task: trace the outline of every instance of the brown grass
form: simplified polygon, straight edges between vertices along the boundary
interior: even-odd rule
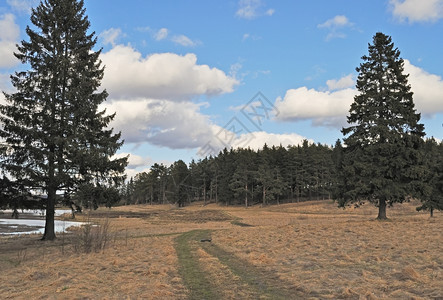
[[[40,242],[38,236],[0,237],[0,299],[28,298],[33,299],[76,299],[81,298],[104,299],[185,299],[191,294],[182,277],[174,240],[183,233],[202,229],[211,231],[212,245],[221,251],[210,251],[210,244],[195,245],[193,256],[211,281],[211,288],[223,299],[256,299],[259,290],[231,266],[215,253],[227,253],[252,270],[257,270],[256,277],[275,284],[279,289],[293,290],[315,299],[441,299],[443,295],[443,213],[437,212],[431,220],[427,213],[415,212],[416,203],[408,203],[388,209],[389,221],[376,221],[377,208],[367,205],[360,208],[338,209],[330,200],[264,207],[223,207],[212,204],[204,207],[196,204],[181,210],[168,205],[156,206],[131,206],[97,210],[88,216],[94,223],[109,217],[109,239],[107,249],[98,252],[80,253],[75,251],[76,233],[67,234],[62,242],[61,235],[55,242]]]

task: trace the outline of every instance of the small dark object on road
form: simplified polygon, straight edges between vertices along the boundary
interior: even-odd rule
[[[209,238],[207,239],[201,239],[200,242],[210,242],[213,240]]]

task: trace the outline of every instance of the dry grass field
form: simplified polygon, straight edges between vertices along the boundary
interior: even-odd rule
[[[109,223],[105,249],[84,253],[82,246],[83,229],[59,236],[55,242],[40,242],[37,236],[0,236],[0,299],[289,299],[443,299],[443,214],[437,211],[431,220],[428,214],[415,212],[416,203],[408,203],[388,209],[388,221],[376,221],[377,208],[368,205],[357,209],[340,209],[330,201],[316,201],[264,207],[227,207],[211,204],[204,207],[198,204],[181,209],[170,206],[131,206],[109,209],[101,209],[79,219],[89,219],[94,223]],[[211,242],[201,241],[211,238]]]

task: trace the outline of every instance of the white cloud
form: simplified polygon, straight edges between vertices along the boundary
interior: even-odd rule
[[[237,139],[241,141],[247,140],[250,141],[243,148],[250,148],[256,150],[262,149],[265,143],[266,143],[268,147],[283,145],[281,146],[286,147],[292,145],[297,145],[302,144],[303,140],[307,138],[302,136],[295,133],[287,134],[278,134],[270,133],[264,131],[254,132],[242,135]]]
[[[390,0],[393,16],[402,21],[408,20],[410,23],[417,22],[433,22],[443,18],[443,0]]]
[[[323,23],[318,25],[319,28],[331,28],[342,27],[347,26],[351,24],[346,16],[342,15],[338,15],[331,19],[330,19]]]
[[[190,38],[184,35],[176,35],[171,38],[171,39],[174,43],[187,47],[193,47],[200,43],[199,42],[191,40]]]
[[[352,27],[353,25],[346,16],[342,15],[337,15],[333,18],[328,20],[321,24],[318,24],[317,27],[321,29],[325,29],[329,30],[329,32],[326,38],[327,42],[328,41],[334,38],[344,38],[347,36],[346,35],[342,30],[347,27]]]
[[[20,32],[19,26],[15,23],[15,19],[14,15],[10,14],[5,14],[0,16],[0,68],[6,68],[11,67],[15,65],[19,62],[13,54],[16,50],[16,43],[18,43]]]
[[[265,13],[265,15],[271,16],[275,13],[275,9],[268,9]]]
[[[201,114],[200,109],[201,105],[190,102],[183,102],[175,103],[164,100],[142,99],[122,100],[104,104],[102,108],[106,108],[108,113],[117,112],[115,119],[111,124],[114,129],[122,132],[122,138],[128,143],[141,144],[146,142],[160,147],[166,147],[172,149],[195,149],[210,145],[213,149],[212,154],[216,154],[225,147],[250,147],[254,149],[261,149],[266,142],[269,146],[282,144],[284,146],[299,144],[305,138],[297,134],[277,134],[262,132],[255,132],[243,131],[239,134],[237,127],[233,132],[231,127],[225,128],[213,123],[208,115]],[[129,168],[138,168],[150,162],[149,158],[145,158],[131,155],[129,162]],[[121,156],[126,156],[124,152]]]
[[[442,77],[434,74],[431,74],[420,68],[411,64],[409,60],[405,60],[404,68],[406,74],[410,74],[409,81],[411,88],[414,93],[414,102],[418,111],[428,116],[443,112],[443,81]]]
[[[5,104],[6,102],[5,96],[4,96],[3,92],[10,93],[14,92],[14,88],[11,83],[10,76],[10,74],[2,73],[0,73],[0,104]]]
[[[167,38],[169,32],[167,28],[163,28],[159,29],[154,35],[154,38],[158,41],[163,40]]]
[[[291,89],[286,92],[284,98],[278,97],[275,104],[280,113],[277,117],[277,120],[284,121],[289,121],[312,120],[313,125],[320,126],[327,126],[340,127],[346,123],[346,114],[349,109],[357,90],[348,88],[331,92],[329,91],[318,91],[314,89],[308,89],[304,86],[296,89]]]
[[[122,32],[120,28],[111,28],[107,30],[106,30],[99,35],[102,40],[103,40],[103,44],[106,45],[110,44],[113,46],[115,46],[117,42],[118,39],[122,36]]]
[[[129,178],[135,178],[136,176],[137,175],[144,172],[147,173],[151,170],[148,168],[138,169],[134,169],[126,168],[125,172],[127,181],[131,179]]]
[[[161,28],[157,30],[153,29],[149,27],[140,27],[136,29],[141,32],[149,32],[156,41],[158,41],[167,40],[179,45],[186,47],[193,47],[197,46],[201,44],[201,41],[195,40],[193,40],[187,36],[182,34],[177,34],[171,35],[171,31],[167,28]]]
[[[10,5],[13,10],[24,13],[30,13],[32,7],[37,5],[39,1],[37,0],[7,0],[8,5]]]
[[[264,15],[271,16],[275,13],[275,10],[271,8],[272,9],[263,10],[264,5],[262,1],[260,0],[240,0],[239,3],[239,7],[235,14],[239,17],[250,20]]]
[[[353,74],[349,74],[349,75],[343,77],[338,80],[334,79],[330,80],[327,80],[326,85],[327,83],[328,89],[329,91],[338,90],[352,87],[355,85],[355,81],[353,77]]]
[[[148,157],[143,157],[135,154],[122,152],[123,153],[118,153],[113,156],[112,159],[117,159],[127,157],[128,157],[129,155],[127,168],[132,169],[134,169],[140,167],[145,167],[149,166],[152,161],[152,159]]]
[[[352,73],[338,80],[328,80],[327,83],[330,91],[321,91],[304,87],[288,90],[283,98],[279,97],[276,100],[275,105],[280,114],[275,118],[280,121],[290,121],[311,120],[314,126],[325,126],[340,127],[346,124],[346,116],[347,116],[354,97],[358,93],[356,89],[348,87],[353,86],[352,77]],[[429,73],[405,60],[404,68],[406,74],[410,74],[409,78],[409,82],[414,93],[414,101],[417,111],[428,116],[443,112],[443,80],[441,76]]]
[[[215,68],[211,68],[207,65],[197,65],[197,58],[195,54],[187,54],[183,56],[172,53],[167,53],[153,54],[146,57],[142,57],[141,53],[129,46],[118,45],[109,51],[102,54],[101,58],[106,66],[106,69],[102,86],[106,88],[110,94],[111,98],[136,98],[140,97],[147,98],[177,100],[186,100],[196,96],[203,95],[209,96],[232,92],[239,83],[236,79],[228,76],[222,71]]]
[[[239,73],[239,72],[242,68],[243,67],[241,63],[237,62],[238,63],[235,63],[230,66],[230,70],[229,75],[233,78],[239,78],[237,77]]]
[[[262,37],[257,35],[252,35],[248,33],[244,33],[246,34],[243,34],[242,41],[245,41],[249,39],[253,41],[257,41],[261,39],[262,39]]]
[[[109,113],[117,112],[115,119],[111,125],[118,131],[122,131],[123,139],[129,143],[141,143],[148,142],[154,145],[167,147],[173,149],[190,149],[199,147],[212,139],[214,130],[213,125],[208,116],[201,114],[199,105],[191,102],[179,102],[177,103],[165,100],[141,99],[135,99],[131,100],[126,100],[114,101],[103,105]]]

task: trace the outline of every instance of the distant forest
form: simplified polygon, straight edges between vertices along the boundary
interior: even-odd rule
[[[266,145],[259,151],[248,149],[224,149],[215,157],[210,156],[200,160],[191,162],[188,167],[181,159],[168,167],[154,163],[149,173],[141,173],[127,183],[122,190],[122,200],[124,204],[159,203],[167,203],[176,202],[181,206],[192,201],[214,202],[229,205],[251,205],[259,203],[266,204],[313,199],[326,199],[331,197],[336,175],[334,164],[334,148],[325,145],[309,143],[305,140],[301,146],[279,147],[270,147]]]
[[[343,151],[343,147],[339,139],[334,146],[310,143],[306,139],[301,145],[285,147],[265,146],[259,151],[248,149],[224,149],[215,157],[207,157],[186,165],[182,160],[178,160],[169,167],[162,164],[155,164],[150,168],[150,172],[139,173],[124,184],[120,191],[120,204],[151,204],[174,203],[183,206],[194,201],[210,202],[226,205],[242,205],[247,206],[259,204],[263,205],[336,198],[340,192],[344,174],[341,170]],[[427,159],[429,163],[441,156],[443,152],[443,143],[438,143],[430,138],[423,149],[422,157]],[[437,175],[428,174],[423,180],[423,184],[428,184],[429,178]]]

